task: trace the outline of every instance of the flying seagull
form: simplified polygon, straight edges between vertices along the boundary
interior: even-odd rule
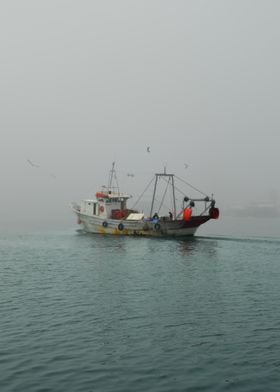
[[[27,159],[27,161],[32,167],[39,168],[40,166],[32,162],[31,160]]]
[[[150,152],[150,146],[147,146],[146,152],[147,151],[149,154]]]
[[[189,165],[185,163],[184,165],[186,170],[189,166]]]
[[[130,177],[134,177],[134,174],[132,173],[127,173],[127,176]]]

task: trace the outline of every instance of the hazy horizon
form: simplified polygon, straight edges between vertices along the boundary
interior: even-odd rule
[[[44,227],[45,222],[67,224],[76,222],[68,206],[70,202],[93,196],[97,188],[106,182],[112,161],[116,162],[121,187],[136,198],[154,172],[167,168],[209,194],[213,193],[221,206],[267,201],[280,193],[278,177],[279,159],[279,62],[278,39],[280,31],[278,18],[280,5],[278,1],[221,1],[155,1],[81,2],[61,0],[42,2],[27,0],[3,3],[1,15],[1,147],[1,227]],[[32,166],[27,159],[39,167]],[[145,149],[150,145],[150,153]]]

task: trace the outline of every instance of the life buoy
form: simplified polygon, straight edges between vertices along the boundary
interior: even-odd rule
[[[100,206],[99,209],[102,214],[104,211],[104,207],[102,206]]]
[[[105,229],[108,225],[107,221],[104,221],[102,224],[102,225]]]
[[[211,219],[218,219],[219,217],[219,213],[220,215],[219,209],[215,207],[211,207],[209,210],[209,215]]]
[[[124,226],[121,222],[118,226],[118,228],[121,232],[124,228]]]
[[[159,231],[161,226],[159,225],[161,224],[157,223],[154,225],[155,230],[158,231]]]

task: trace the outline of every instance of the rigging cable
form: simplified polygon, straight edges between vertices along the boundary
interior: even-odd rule
[[[132,208],[133,210],[135,207],[141,199],[146,191],[147,191],[149,187],[152,183],[154,180],[154,175],[142,193],[138,198],[136,202],[134,204]]]
[[[184,183],[190,187],[194,190],[205,196],[209,196],[207,194],[202,191],[201,191],[197,188],[193,186],[189,183],[179,177],[175,175],[175,178],[179,180]]]
[[[166,188],[161,201],[160,205],[158,209],[158,213],[159,213],[165,198],[170,182],[170,178],[169,177]]]
[[[174,189],[178,192],[184,196],[185,196],[185,192],[182,191],[174,185]],[[165,178],[161,178],[166,182],[167,184],[167,180]],[[177,198],[176,200],[178,200]]]

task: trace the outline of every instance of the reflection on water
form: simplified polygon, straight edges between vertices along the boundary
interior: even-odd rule
[[[179,248],[183,255],[193,254],[193,253],[197,252],[205,254],[205,257],[211,257],[215,256],[218,244],[217,240],[213,239],[209,239],[201,237],[194,237],[190,240],[188,240],[180,241],[180,246]]]

